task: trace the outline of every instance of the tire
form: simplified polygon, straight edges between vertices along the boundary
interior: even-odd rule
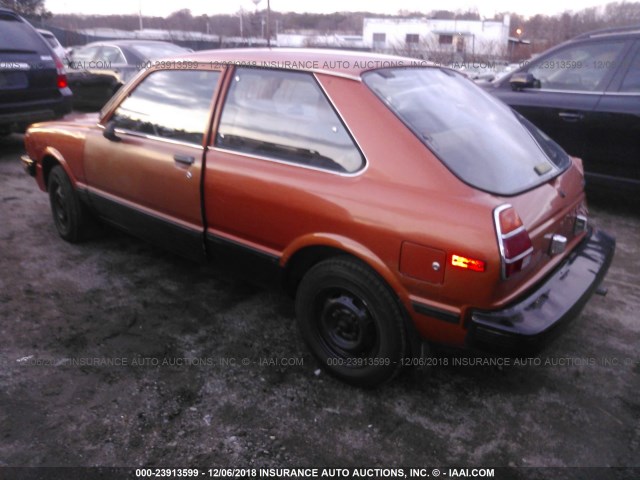
[[[48,189],[51,208],[55,225],[58,232],[61,237],[68,242],[75,243],[82,240],[87,236],[90,225],[90,215],[86,206],[82,203],[72,185],[69,178],[61,166],[54,166],[49,175]]]
[[[376,273],[358,260],[347,257],[337,257],[320,262],[309,270],[300,283],[296,297],[296,314],[301,333],[311,351],[325,369],[350,384],[362,387],[372,387],[392,379],[401,370],[401,361],[408,349],[401,307],[394,297],[390,289]]]

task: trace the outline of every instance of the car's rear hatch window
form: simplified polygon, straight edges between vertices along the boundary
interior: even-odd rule
[[[41,98],[50,98],[53,93],[57,92],[57,73],[51,50],[39,34],[19,17],[6,12],[0,12],[0,101],[4,104],[26,101],[36,101]]]
[[[425,144],[452,172],[465,182],[479,189],[499,195],[515,195],[549,181],[569,166],[570,160],[564,151],[548,137],[505,105],[482,90],[460,74],[447,69],[430,68],[391,68],[372,71],[364,74],[364,81],[376,94]]]
[[[26,52],[35,53],[43,55],[51,54],[43,39],[38,35],[36,31],[17,16],[4,12],[0,12],[0,51],[5,52]]]

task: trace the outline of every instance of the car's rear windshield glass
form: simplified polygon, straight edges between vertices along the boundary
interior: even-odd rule
[[[442,68],[390,68],[364,73],[364,81],[376,94],[424,143],[452,172],[465,182],[479,189],[501,195],[515,195],[548,181],[570,165],[569,157],[561,148],[529,122],[458,73]]]
[[[37,34],[35,30],[15,16],[13,15],[0,12],[0,51],[20,53],[20,52],[29,53],[36,53],[42,55],[51,55],[43,39]]]

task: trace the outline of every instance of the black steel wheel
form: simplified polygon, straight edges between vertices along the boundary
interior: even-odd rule
[[[309,270],[300,283],[296,298],[296,308],[298,323],[303,337],[324,368],[341,379],[358,386],[371,387],[387,381],[395,376],[401,368],[401,360],[408,349],[401,307],[384,281],[374,272],[360,261],[349,257],[339,257],[322,261]]]
[[[70,180],[62,167],[60,165],[53,167],[49,175],[48,188],[50,203],[54,221],[57,231],[62,238],[70,242],[74,243],[83,239],[87,233],[89,226],[89,214],[85,206],[80,200],[76,191],[74,190]]]

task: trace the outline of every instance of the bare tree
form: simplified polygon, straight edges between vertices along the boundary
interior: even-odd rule
[[[45,0],[7,0],[0,2],[5,6],[13,9],[20,14],[27,17],[34,17],[49,18],[53,15],[45,7]]]
[[[640,2],[617,1],[602,7],[585,9],[553,16],[537,15],[527,18],[516,13],[511,13],[510,36],[530,41],[530,47],[518,46],[518,54],[527,55],[540,52],[567,39],[582,33],[600,28],[640,24]],[[222,37],[259,37],[262,33],[262,23],[264,12],[246,12],[242,17],[242,36],[240,32],[240,18],[236,15],[193,16],[188,9],[182,9],[166,17],[144,17],[144,24],[147,28],[209,32]],[[271,12],[272,24],[277,24],[279,33],[313,31],[315,35],[345,33],[358,35],[362,33],[363,18],[391,16],[364,12],[323,14]],[[469,56],[493,58],[508,57],[511,52],[498,45],[475,45],[470,52],[468,42],[465,51],[456,53],[454,44],[440,44],[437,37],[428,36],[415,43],[399,42],[384,51],[421,58],[435,59],[439,61],[458,61]],[[137,16],[129,15],[92,16],[86,15],[61,15],[54,16],[48,23],[52,26],[74,29],[102,27],[126,30],[136,30],[139,24]],[[0,0],[11,8],[15,5],[18,11],[28,16],[48,15],[42,0]],[[449,19],[476,18],[478,12],[454,12],[441,10],[426,14],[422,12],[403,12],[406,18],[445,18]],[[500,21],[508,12],[496,14],[494,19]],[[515,32],[520,27],[521,35]]]

